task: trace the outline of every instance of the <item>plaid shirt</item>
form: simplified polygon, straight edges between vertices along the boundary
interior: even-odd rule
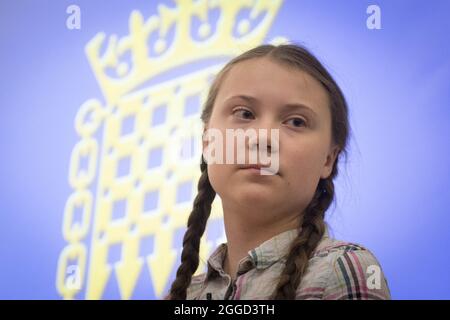
[[[296,292],[296,299],[390,299],[390,293],[387,282],[380,265],[374,255],[368,250],[360,245],[331,239],[327,231],[309,261],[308,267]],[[207,299],[209,295],[212,300],[227,300],[270,299],[277,284],[281,273],[285,265],[290,243],[297,235],[298,229],[292,229],[277,235],[251,250],[239,263],[236,280],[232,281],[230,276],[223,271],[223,262],[226,255],[227,245],[223,243],[213,252],[208,260],[208,267],[207,272],[193,277],[187,291],[187,300]]]

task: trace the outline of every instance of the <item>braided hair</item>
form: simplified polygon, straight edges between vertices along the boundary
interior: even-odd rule
[[[327,92],[330,99],[330,107],[332,122],[332,140],[339,150],[330,175],[325,179],[320,179],[312,199],[304,211],[298,227],[299,232],[297,236],[292,242],[287,254],[285,266],[281,273],[278,283],[272,295],[272,299],[295,299],[296,291],[308,267],[308,262],[317,246],[325,233],[325,213],[335,198],[333,180],[338,172],[337,164],[341,152],[346,158],[347,154],[346,146],[350,130],[348,120],[348,108],[344,95],[332,77],[315,56],[300,44],[283,44],[278,46],[270,45],[261,45],[243,53],[233,59],[218,73],[209,90],[206,102],[201,117],[204,124],[208,124],[219,88],[225,76],[234,65],[245,60],[261,57],[268,57],[278,63],[304,71],[319,81]],[[192,280],[192,276],[198,268],[200,240],[205,230],[206,224],[211,212],[211,206],[216,194],[209,181],[207,165],[202,156],[200,165],[201,175],[198,184],[198,191],[193,204],[193,208],[188,219],[186,232],[183,239],[183,248],[181,256],[181,263],[177,271],[176,276],[169,293],[169,299],[176,300],[185,300],[188,288]]]
[[[207,171],[207,165],[202,156],[201,169],[201,176],[198,183],[198,192],[193,205],[193,209],[188,219],[187,226],[187,230],[183,238],[183,250],[181,256],[181,264],[178,269],[176,274],[176,278],[172,284],[170,292],[170,296],[172,300],[185,300],[187,288],[191,281],[192,276],[198,268],[199,262],[199,256],[200,240],[205,230],[206,224],[211,212],[211,206],[216,194],[210,183]]]

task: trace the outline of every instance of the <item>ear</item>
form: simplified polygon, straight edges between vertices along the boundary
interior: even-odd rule
[[[325,179],[329,177],[331,173],[336,159],[338,154],[339,154],[339,150],[338,146],[333,146],[328,153],[327,158],[326,156],[326,161],[322,170],[321,177],[323,179]]]

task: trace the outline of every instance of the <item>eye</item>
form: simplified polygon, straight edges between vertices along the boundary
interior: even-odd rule
[[[306,122],[303,118],[297,117],[289,119],[288,118],[287,122],[291,122],[294,127],[298,127],[299,128],[303,126],[306,127]]]
[[[250,110],[243,108],[237,108],[233,110],[233,114],[238,114],[239,116],[237,117],[244,119],[251,119],[251,117],[254,118],[253,115],[253,114]]]

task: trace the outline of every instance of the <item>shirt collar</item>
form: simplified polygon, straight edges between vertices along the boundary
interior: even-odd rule
[[[242,271],[241,268],[250,269],[253,265],[258,269],[263,269],[267,268],[276,262],[284,258],[288,253],[292,241],[297,237],[299,230],[298,228],[285,231],[275,236],[264,242],[257,247],[251,250],[249,250],[247,256],[240,261],[238,272]],[[227,243],[222,243],[217,247],[208,260],[208,265],[207,278],[214,274],[224,273],[223,268],[223,263],[226,256],[227,248]],[[326,228],[323,238],[329,238],[328,229]]]

